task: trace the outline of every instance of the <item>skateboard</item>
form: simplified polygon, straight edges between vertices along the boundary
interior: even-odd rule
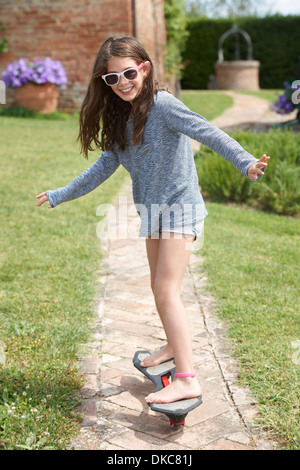
[[[155,366],[145,367],[140,366],[140,362],[147,356],[151,355],[150,351],[142,350],[136,352],[133,358],[133,365],[154,383],[155,387],[155,392],[171,384],[170,383],[169,379],[173,380],[175,371],[175,363],[173,359]],[[202,404],[202,396],[190,399],[185,399],[169,403],[161,404],[153,403],[149,403],[150,408],[154,411],[165,414],[170,420],[170,426],[185,425],[185,419],[188,413],[197,407]]]

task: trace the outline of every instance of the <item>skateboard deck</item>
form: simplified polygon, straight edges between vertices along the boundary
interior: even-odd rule
[[[162,389],[170,384],[169,379],[174,380],[175,367],[175,363],[173,359],[155,366],[147,367],[143,367],[139,364],[143,359],[152,354],[146,350],[141,350],[136,352],[133,358],[133,365],[154,383],[155,387],[155,392]],[[161,404],[149,403],[150,408],[154,411],[164,413],[170,420],[170,425],[173,426],[185,424],[185,418],[190,411],[202,404],[202,396],[194,398],[181,400],[170,403]]]

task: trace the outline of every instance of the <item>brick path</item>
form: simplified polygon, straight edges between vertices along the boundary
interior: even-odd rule
[[[73,449],[96,450],[194,450],[199,449],[236,450],[255,450],[272,449],[276,446],[266,439],[252,422],[257,413],[257,406],[250,392],[237,386],[238,365],[230,353],[230,347],[226,337],[226,324],[219,321],[214,311],[214,302],[205,291],[205,274],[201,268],[201,257],[193,253],[183,282],[182,299],[189,313],[192,327],[195,366],[203,391],[203,404],[187,415],[185,427],[171,428],[168,419],[163,414],[153,413],[143,399],[154,387],[132,364],[132,357],[137,349],[156,350],[165,344],[165,335],[158,316],[149,284],[149,272],[144,239],[130,240],[121,239],[112,239],[101,245],[103,251],[102,272],[99,282],[99,299],[95,307],[96,319],[93,339],[80,363],[80,370],[87,380],[81,392],[83,421],[79,436],[70,443]],[[267,109],[266,101],[234,93],[236,106],[214,121],[220,127],[224,127],[224,119],[228,126],[252,122],[262,121]],[[132,204],[130,184],[123,189],[123,203]],[[122,221],[126,233],[126,224],[136,224],[136,216],[133,210],[127,220]]]

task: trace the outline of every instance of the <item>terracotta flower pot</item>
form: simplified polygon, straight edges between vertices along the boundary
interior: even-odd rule
[[[40,84],[28,83],[22,86],[14,88],[15,97],[15,101],[17,105],[31,110],[38,111],[42,113],[50,113],[54,112],[57,108],[58,102],[58,98],[59,94],[57,85],[50,83]]]

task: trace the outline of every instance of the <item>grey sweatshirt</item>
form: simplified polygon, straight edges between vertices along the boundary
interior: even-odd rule
[[[144,138],[144,143],[136,146],[132,146],[132,124],[129,120],[126,127],[128,145],[124,151],[104,151],[100,157],[78,177],[64,187],[46,191],[51,206],[54,207],[61,203],[78,198],[88,193],[96,188],[114,173],[120,164],[127,169],[131,177],[134,203],[141,219],[140,237],[148,236],[159,227],[159,218],[166,213],[170,214],[171,224],[171,229],[180,225],[195,224],[206,217],[207,213],[203,199],[199,189],[199,185],[190,138],[202,143],[233,164],[246,178],[248,168],[259,160],[247,152],[233,139],[225,133],[210,123],[203,117],[193,112],[179,100],[166,91],[159,91],[156,95],[145,127]]]

